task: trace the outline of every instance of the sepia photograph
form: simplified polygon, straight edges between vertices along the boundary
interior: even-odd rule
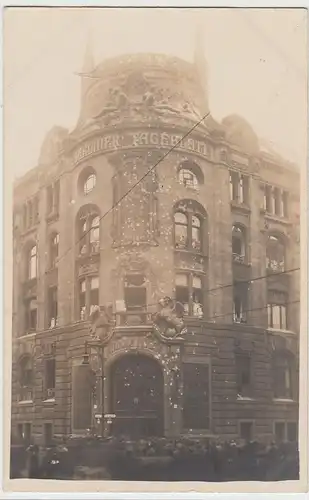
[[[5,219],[11,244],[6,263],[8,325],[4,341],[9,347],[5,383],[9,392],[7,437],[10,485],[18,480],[97,481],[103,484],[116,481],[180,483],[287,482],[300,480],[300,441],[307,444],[307,429],[300,431],[300,404],[305,409],[307,394],[299,383],[306,378],[306,328],[300,308],[306,300],[306,267],[302,268],[304,206],[301,197],[306,196],[307,132],[307,10],[298,8],[147,8],[7,7],[4,14],[4,132],[6,204]]]

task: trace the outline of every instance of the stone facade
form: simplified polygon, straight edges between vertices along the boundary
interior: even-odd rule
[[[40,441],[49,434],[62,436],[102,429],[102,414],[117,414],[113,422],[107,417],[104,422],[104,432],[113,432],[119,419],[112,393],[115,389],[112,380],[114,362],[131,353],[155,359],[162,373],[162,431],[165,435],[204,434],[224,438],[290,439],[298,420],[297,372],[299,323],[299,174],[296,168],[278,157],[260,150],[258,139],[248,124],[240,117],[230,115],[219,125],[209,113],[202,58],[197,56],[193,64],[163,55],[137,55],[114,59],[92,67],[88,54],[81,80],[81,110],[77,126],[71,133],[57,126],[48,135],[43,144],[38,166],[17,182],[14,191],[14,254],[12,432]],[[90,372],[84,362],[86,354],[95,375],[95,388],[91,397],[86,381]],[[196,373],[200,375],[197,392],[201,406],[189,394]],[[92,328],[92,314],[100,305],[99,324]],[[286,367],[274,366],[276,356],[288,360]],[[284,248],[283,264],[277,258],[279,242]],[[273,235],[274,257],[267,253]],[[167,306],[160,301],[171,296]],[[192,416],[200,411],[200,419]],[[108,310],[108,319],[101,320]]]

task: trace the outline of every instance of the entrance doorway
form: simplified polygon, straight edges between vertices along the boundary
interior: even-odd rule
[[[162,370],[158,362],[154,359],[145,355],[137,354],[127,354],[114,362],[111,368],[110,377],[110,406],[111,410],[116,416],[113,422],[112,433],[115,435],[121,435],[136,438],[150,436],[158,436],[163,435],[164,425],[164,382]]]

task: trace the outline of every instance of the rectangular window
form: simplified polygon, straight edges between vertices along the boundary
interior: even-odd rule
[[[267,185],[265,185],[264,200],[264,207],[267,213],[272,213],[272,191],[271,186]]]
[[[246,319],[246,314],[248,298],[248,291],[247,286],[240,282],[235,281],[233,291],[233,322],[238,323],[245,323],[247,318]]]
[[[47,187],[47,215],[56,214],[60,213],[59,212],[59,208],[60,190],[60,182],[58,179],[56,182],[52,184]]]
[[[90,280],[90,314],[92,314],[93,310],[96,306],[99,306],[99,278],[97,277],[92,277]]]
[[[237,172],[231,172],[230,175],[230,191],[231,201],[233,201],[238,202],[239,194],[238,195],[239,189],[239,177]]]
[[[86,280],[84,279],[80,281],[79,286],[80,287],[79,294],[79,298],[80,314],[80,318],[82,321],[86,319]]]
[[[236,366],[236,373],[237,391],[238,395],[246,397],[250,397],[252,389],[251,372],[251,358],[249,354],[236,354],[235,358]]]
[[[240,437],[248,442],[252,440],[253,436],[253,422],[241,422],[240,425]]]
[[[56,326],[57,326],[58,310],[58,293],[57,286],[53,286],[48,289],[48,307],[49,315],[48,319],[49,327],[52,328]]]
[[[274,371],[274,398],[293,399],[292,380],[292,367],[289,359],[285,357],[275,356],[273,369]]]
[[[193,316],[201,318],[202,316],[203,318],[203,298],[202,281],[201,277],[192,275],[192,301],[193,299],[192,308],[192,312]]]
[[[17,438],[19,443],[23,443],[22,442],[24,438],[23,429],[23,423],[22,425],[21,423],[17,425]]]
[[[274,188],[273,190],[274,206],[274,211],[275,215],[280,216],[282,215],[281,210],[281,193],[279,189],[278,188]]]
[[[298,440],[298,426],[296,422],[288,422],[287,425],[287,440],[290,442],[297,442]]]
[[[183,423],[184,427],[189,430],[196,429],[209,429],[210,425],[209,387],[210,381],[210,374],[209,365],[198,363],[184,363],[183,381],[184,387]]]
[[[131,275],[127,275],[125,279],[124,296],[126,308],[127,311],[141,311],[145,310],[147,303],[147,292],[145,284],[145,276],[138,274],[133,274]]]
[[[44,423],[44,440],[45,446],[49,446],[52,444],[53,438],[53,427],[51,423]]]
[[[25,303],[25,321],[26,331],[36,331],[37,327],[37,303],[36,299],[30,299],[32,300],[27,300]]]
[[[287,330],[287,322],[286,305],[282,304],[268,304],[268,324],[269,328],[271,328],[279,330]]]
[[[275,422],[274,428],[275,432],[275,438],[277,443],[281,443],[285,441],[285,422]]]
[[[54,393],[56,378],[56,362],[55,358],[47,358],[45,361],[45,387],[47,392],[46,397],[54,397]],[[49,391],[51,392],[49,394],[48,391]]]
[[[25,423],[24,425],[24,429],[23,433],[24,435],[24,439],[26,443],[30,443],[31,442],[32,428],[31,423]]]
[[[176,287],[175,295],[176,301],[181,303],[184,307],[184,312],[187,316],[189,313],[189,276],[185,274],[177,274],[176,277],[175,281]]]

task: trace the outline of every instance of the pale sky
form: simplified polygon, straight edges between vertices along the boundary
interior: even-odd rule
[[[96,62],[122,53],[151,52],[167,53],[192,61],[193,57],[195,34],[198,24],[203,28],[205,56],[208,62],[209,82],[209,102],[212,115],[218,120],[232,113],[237,113],[249,121],[259,136],[266,139],[287,159],[302,165],[306,162],[307,109],[306,14],[305,9],[124,9],[11,8],[5,12],[4,69],[5,162],[16,178],[36,166],[42,142],[47,132],[55,125],[73,129],[78,116],[80,101],[80,78],[74,74],[81,69],[88,34],[91,30]]]

